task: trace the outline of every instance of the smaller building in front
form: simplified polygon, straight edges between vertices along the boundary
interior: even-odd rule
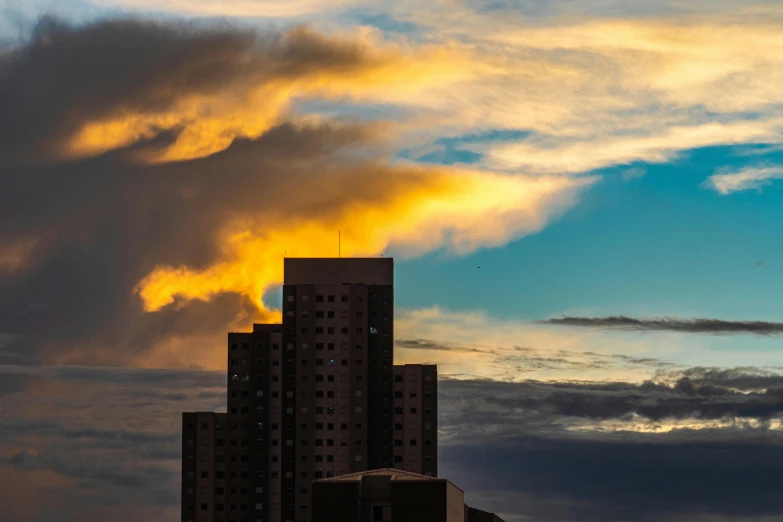
[[[390,468],[348,474],[337,477],[315,481],[312,488],[313,522],[483,522],[487,520],[493,522],[504,522],[496,515],[468,507],[464,503],[464,492],[448,480]]]

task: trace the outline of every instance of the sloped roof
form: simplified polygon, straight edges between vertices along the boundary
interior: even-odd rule
[[[331,482],[354,481],[359,481],[366,476],[389,476],[391,481],[410,481],[439,480],[437,478],[392,468],[383,468],[366,471],[353,473],[325,479],[321,479],[316,482]]]

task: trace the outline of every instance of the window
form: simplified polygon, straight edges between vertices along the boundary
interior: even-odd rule
[[[403,376],[401,375],[395,375],[395,382],[403,382]]]
[[[433,445],[433,441],[428,439],[428,440],[425,441],[425,446],[430,447]]]
[[[317,366],[323,366],[324,364],[324,360],[322,359],[316,359],[315,364]]]
[[[327,316],[329,318],[335,318],[335,312],[333,311],[328,311]]]
[[[402,399],[403,397],[403,392],[401,391],[396,391],[395,394],[395,398],[399,398]]]
[[[401,439],[395,439],[394,444],[395,447],[402,447],[403,445],[403,440]]]
[[[315,377],[315,381],[318,382],[323,382],[324,378],[324,376],[322,375],[316,375]]]
[[[327,382],[334,382],[334,375],[328,375],[327,378]]]
[[[416,392],[412,392],[409,394],[410,398],[415,398],[417,397],[417,393]]]
[[[383,311],[382,315],[384,319],[388,319],[389,317],[389,312],[387,311]]]
[[[272,345],[272,349],[275,350],[279,350],[279,344],[276,343]]]
[[[357,311],[356,313],[356,317],[357,317],[361,318],[363,315],[361,311]]]
[[[334,343],[328,343],[327,345],[327,349],[330,350],[334,350],[335,348],[335,347]]]
[[[324,328],[322,327],[316,327],[316,334],[323,334],[324,332]]]
[[[356,333],[361,333],[363,332],[363,328],[361,327],[357,327],[356,329]]]
[[[399,463],[403,461],[403,457],[399,455],[398,455],[394,457],[394,461],[395,463]]]
[[[416,446],[417,444],[417,443],[416,439],[410,439],[409,443],[411,447],[412,446]]]
[[[327,398],[334,398],[334,391],[327,391]]]
[[[316,295],[316,302],[323,302],[324,300],[324,296],[322,295]]]
[[[323,318],[324,316],[324,312],[322,311],[316,311],[315,313],[315,317],[318,318]]]
[[[377,328],[373,327],[370,327],[370,334],[377,334],[378,332]]]
[[[384,327],[383,330],[383,334],[385,335],[389,335],[390,333],[390,328],[388,327]]]
[[[334,414],[334,407],[330,407],[332,406],[328,407],[327,408],[327,413],[330,414]]]
[[[201,478],[209,478],[209,472],[207,471],[202,471],[201,474]]]
[[[362,296],[361,295],[357,295],[356,301],[358,302],[362,302],[363,300]]]
[[[334,327],[328,327],[327,329],[327,333],[330,334],[334,334],[335,330]]]
[[[396,430],[402,430],[403,428],[403,427],[402,423],[395,423],[394,428]]]
[[[395,408],[394,411],[395,414],[398,415],[402,415],[403,413],[403,408]]]
[[[348,360],[344,359],[342,359],[341,362],[341,366],[348,366]]]
[[[333,359],[329,359],[327,364],[329,365],[327,366],[334,366],[335,362],[335,360]]]
[[[341,295],[341,302],[348,302],[349,298],[348,299],[348,295]]]
[[[341,334],[348,334],[348,328],[346,327],[342,327],[341,330]]]
[[[327,297],[327,301],[330,302],[335,302],[335,296],[333,295],[328,295]]]
[[[290,294],[288,295],[287,296],[287,302],[293,302],[294,300],[294,295]]]

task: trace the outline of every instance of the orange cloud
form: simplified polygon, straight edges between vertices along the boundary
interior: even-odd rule
[[[271,210],[226,227],[220,239],[221,260],[205,268],[160,266],[140,282],[137,288],[147,311],[155,311],[174,302],[176,298],[207,300],[223,291],[247,295],[263,309],[261,298],[269,288],[283,280],[283,257],[317,257],[338,255],[337,232],[341,231],[342,256],[377,256],[390,248],[403,255],[417,255],[443,246],[457,253],[466,253],[481,247],[499,246],[543,227],[550,216],[571,205],[577,189],[588,184],[593,180],[562,177],[531,177],[496,174],[478,171],[457,171],[444,168],[422,168],[409,167],[395,169],[386,174],[389,182],[376,184],[378,192],[374,197],[345,202],[334,212],[294,216]]]
[[[64,154],[70,157],[90,157],[155,137],[169,130],[177,135],[175,141],[162,149],[146,150],[138,158],[151,164],[202,158],[227,149],[236,138],[256,139],[282,121],[294,100],[314,98],[359,98],[393,90],[396,96],[413,96],[419,91],[435,84],[441,85],[471,75],[470,61],[464,53],[448,46],[433,46],[411,49],[401,45],[381,44],[372,30],[365,29],[354,35],[325,37],[304,27],[288,31],[275,45],[252,44],[233,50],[224,59],[232,62],[234,77],[228,77],[218,89],[173,93],[170,105],[164,109],[146,110],[123,109],[81,125],[65,143]]]

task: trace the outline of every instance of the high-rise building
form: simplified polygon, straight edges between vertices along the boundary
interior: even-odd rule
[[[186,522],[310,522],[312,518],[312,480],[392,466],[433,477],[437,475],[437,367],[429,365],[393,366],[394,312],[393,262],[392,258],[288,259],[284,259],[283,324],[254,325],[252,333],[228,333],[227,414],[183,413],[182,521]]]

